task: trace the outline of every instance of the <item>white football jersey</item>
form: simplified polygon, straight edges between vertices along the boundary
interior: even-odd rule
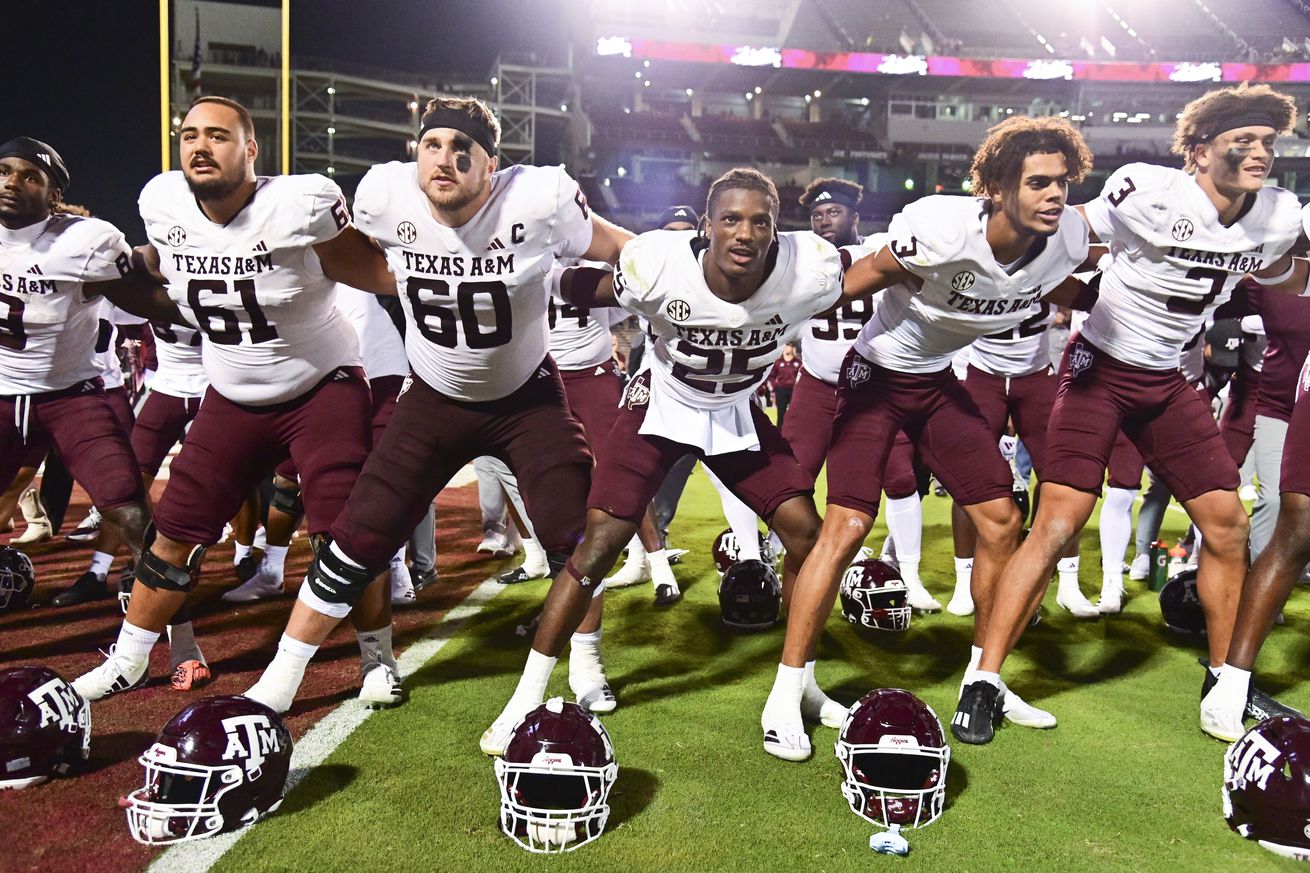
[[[158,368],[150,384],[150,389],[173,397],[190,398],[202,396],[208,387],[209,382],[204,367],[202,351],[202,335],[199,330],[193,328],[150,321],[150,328],[155,338],[155,349]]]
[[[611,359],[613,355],[611,327],[627,318],[627,313],[616,307],[580,308],[563,300],[558,293],[552,291],[548,305],[549,353],[561,370],[586,370],[597,366]],[[585,267],[603,267],[608,269],[608,265],[584,261],[579,264]],[[561,270],[566,267],[562,262],[553,269]]]
[[[358,227],[382,245],[397,283],[407,320],[406,347],[413,372],[438,392],[458,400],[481,402],[503,398],[524,385],[547,355],[547,309],[551,269],[558,258],[580,257],[591,244],[592,230],[589,207],[578,186],[561,167],[514,166],[493,174],[489,199],[469,221],[456,229],[441,224],[433,217],[429,201],[417,182],[417,164],[393,162],[372,167],[359,184],[354,205]]]
[[[408,375],[409,369],[404,340],[388,313],[382,306],[375,295],[346,285],[338,284],[337,288],[336,305],[355,329],[357,333],[365,371],[369,379],[398,375],[403,376]]]
[[[969,364],[988,374],[1010,378],[1018,378],[1051,369],[1050,330],[1059,308],[1045,302],[1038,302],[1032,309],[1030,315],[1015,327],[976,339],[969,348]]]
[[[0,227],[0,396],[33,394],[60,390],[102,374],[96,351],[102,300],[84,298],[84,284],[118,279],[130,270],[130,250],[121,232],[105,221],[55,213],[46,220],[15,231]]]
[[[654,231],[642,234],[624,247],[614,276],[615,295],[624,308],[647,319],[649,347],[644,359],[650,360],[654,397],[666,391],[684,404],[704,409],[725,409],[747,400],[769,373],[784,344],[794,338],[812,316],[834,304],[841,294],[841,265],[838,250],[811,231],[779,233],[775,266],[759,290],[745,302],[731,303],[718,298],[706,285],[702,265],[703,250],[695,231]]]
[[[215,224],[202,212],[181,171],[159,174],[144,187],[138,202],[148,237],[158,253],[168,292],[186,317],[206,334],[201,348],[206,371],[215,390],[233,402],[257,406],[281,403],[302,395],[337,367],[361,365],[355,331],[334,306],[335,283],[325,276],[312,246],[334,239],[351,221],[337,184],[320,175],[259,177],[253,198],[225,225]]]
[[[843,360],[862,329],[872,317],[881,293],[849,302],[828,316],[811,319],[800,334],[802,366],[811,375],[832,386],[837,385]],[[877,233],[866,237],[857,244],[841,247],[840,252],[844,267],[880,250],[887,243],[887,233]]]
[[[1100,197],[1083,207],[1094,234],[1110,245],[1111,264],[1103,273],[1099,297],[1081,333],[1094,345],[1123,362],[1152,369],[1178,368],[1180,349],[1201,329],[1215,308],[1227,300],[1242,275],[1270,266],[1294,244],[1301,227],[1297,196],[1279,187],[1266,187],[1257,192],[1250,208],[1229,227],[1221,226],[1214,205],[1192,176],[1181,170],[1134,162],[1117,170],[1107,182]]]
[[[912,203],[891,219],[889,249],[906,269],[923,280],[921,289],[905,283],[886,289],[872,319],[854,344],[860,355],[882,367],[903,372],[928,373],[947,369],[956,353],[981,336],[1010,330],[1031,316],[1041,297],[1049,293],[1087,257],[1088,225],[1072,208],[1063,211],[1056,233],[1039,241],[1040,251],[1008,273],[996,260],[985,236],[989,212],[986,199],[935,194]]]

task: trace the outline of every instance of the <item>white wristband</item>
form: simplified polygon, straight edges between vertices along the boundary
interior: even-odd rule
[[[1291,259],[1289,265],[1285,271],[1276,276],[1270,277],[1261,277],[1252,273],[1252,279],[1257,283],[1263,286],[1276,286],[1281,284],[1291,277],[1296,267],[1296,263],[1295,259]]]

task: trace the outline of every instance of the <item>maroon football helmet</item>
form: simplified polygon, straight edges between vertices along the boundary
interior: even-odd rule
[[[27,665],[0,671],[0,789],[24,788],[44,782],[53,775],[63,775],[88,758],[91,732],[89,704],[73,687],[52,670],[41,666]]]
[[[847,620],[859,627],[891,631],[904,631],[910,626],[911,614],[906,587],[897,569],[888,563],[877,559],[855,561],[851,564],[843,575],[839,590],[842,611]]]
[[[894,825],[913,827],[925,826],[936,820],[943,812],[950,750],[936,712],[912,693],[901,689],[873,689],[850,708],[834,749],[844,771],[842,792],[855,814],[887,829]]]
[[[736,536],[729,527],[720,533],[713,543],[713,556],[716,568],[721,575],[727,572],[730,567],[740,559],[740,551]],[[769,537],[765,532],[759,532],[759,538],[761,559],[766,563],[772,564],[776,560]]]
[[[1160,591],[1159,598],[1161,613],[1167,627],[1177,633],[1191,635],[1206,635],[1206,622],[1197,587],[1197,569],[1191,568],[1178,573],[1169,579]]]
[[[763,561],[747,560],[733,563],[721,578],[718,591],[719,602],[723,622],[732,627],[750,630],[756,630],[771,627],[779,620],[781,605],[781,583],[772,565]]]
[[[1226,751],[1224,762],[1223,807],[1225,819],[1231,828],[1245,838],[1255,840],[1263,847],[1275,853],[1300,860],[1310,860],[1310,720],[1299,717],[1269,718],[1254,726]]]
[[[282,800],[291,759],[292,739],[282,719],[271,709],[247,697],[230,695],[204,698],[185,707],[164,726],[153,745],[138,759],[145,769],[145,784],[124,799],[128,824],[133,839],[146,844],[164,844],[196,839],[246,826],[276,810]]]
[[[32,562],[26,554],[10,546],[2,546],[0,550],[0,613],[24,609],[30,601],[35,583],[35,576]]]
[[[608,734],[598,719],[577,704],[553,698],[529,712],[514,728],[502,757],[495,759],[494,768],[501,794],[500,826],[522,848],[535,853],[554,853],[572,851],[597,838],[603,831],[609,815],[608,795],[617,777],[617,766]]]

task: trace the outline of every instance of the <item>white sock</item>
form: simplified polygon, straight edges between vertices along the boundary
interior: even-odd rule
[[[598,629],[594,632],[586,633],[579,632],[573,634],[570,641],[570,649],[569,668],[570,674],[580,674],[585,675],[596,674],[603,675],[603,668],[600,656],[600,647],[603,629]]]
[[[380,629],[368,631],[357,631],[356,635],[361,654],[361,673],[366,672],[368,668],[377,663],[385,664],[395,670],[397,666],[393,650],[392,636],[393,626],[390,624]]]
[[[104,581],[111,567],[113,559],[113,554],[98,551],[93,551],[88,572],[94,573],[101,581]]]
[[[1219,668],[1217,675],[1217,683],[1211,693],[1216,694],[1231,704],[1245,706],[1248,691],[1252,675],[1251,671],[1241,669],[1228,664]]]
[[[150,631],[136,626],[124,620],[121,627],[114,651],[116,655],[122,656],[131,661],[136,662],[148,658],[151,650],[160,636],[159,632]]]
[[[895,542],[895,553],[904,577],[906,561],[914,563],[916,568],[921,557],[922,533],[922,503],[917,494],[903,498],[888,498],[887,503],[886,522],[890,537]]]
[[[994,672],[984,671],[977,669],[972,669],[966,674],[964,685],[966,687],[978,681],[984,681],[999,689],[1001,685],[1001,680],[999,674]]]
[[[1107,574],[1113,569],[1120,574],[1132,533],[1132,509],[1136,496],[1136,490],[1120,488],[1107,487],[1099,518],[1099,532],[1103,572]]]
[[[285,560],[290,546],[282,546],[266,545],[261,565],[279,578],[283,577]]]
[[[265,674],[276,671],[292,677],[297,687],[309,662],[317,651],[319,646],[299,641],[284,633],[279,640],[277,651],[273,660],[265,670]]]
[[[676,588],[677,583],[670,565],[666,549],[659,549],[645,554],[650,566],[653,586],[658,586],[662,584],[671,585]]]
[[[168,635],[170,647],[170,669],[175,670],[178,665],[190,660],[196,660],[202,663],[207,663],[201,651],[195,636],[192,623],[188,621],[181,623],[168,625],[166,629]]]
[[[959,557],[955,557],[954,562],[956,577],[956,590],[970,591],[971,580],[974,558],[970,557],[963,558]]]
[[[524,553],[524,560],[522,564],[537,567],[544,567],[548,566],[548,562],[546,553],[539,541],[532,537],[522,538],[522,542]]]
[[[1079,556],[1066,558],[1060,559],[1056,566],[1059,579],[1059,586],[1062,588],[1079,589],[1079,566],[1080,560]]]
[[[969,663],[965,673],[973,671],[977,669],[981,659],[983,651],[982,647],[971,645],[971,654]]]
[[[775,702],[799,709],[800,702],[805,688],[807,671],[806,667],[796,668],[780,663],[778,667],[776,678],[766,707]]]
[[[919,575],[919,570],[920,562],[917,558],[913,560],[901,557],[898,560],[899,571],[903,580],[908,588],[922,588],[923,584]]]
[[[532,649],[529,653],[523,672],[510,701],[510,705],[530,709],[543,701],[549,680],[558,659],[547,656]]]
[[[250,555],[252,551],[252,546],[248,544],[244,544],[237,542],[234,545],[233,564],[239,564],[244,559]]]
[[[722,483],[711,471],[707,471],[712,482],[719,491],[724,515],[737,540],[739,561],[750,560],[762,560],[759,541],[759,520],[757,515]]]
[[[403,544],[397,551],[390,560],[390,564],[394,567],[398,565],[402,567],[404,566],[408,548],[408,544]]]

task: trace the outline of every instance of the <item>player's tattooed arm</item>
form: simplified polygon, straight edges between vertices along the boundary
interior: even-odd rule
[[[591,216],[592,232],[592,241],[586,253],[581,257],[586,260],[615,264],[624,245],[634,238],[634,234],[627,230],[614,224],[592,212]],[[615,305],[613,304],[594,304],[598,305]]]
[[[395,278],[388,268],[385,258],[375,243],[352,225],[347,227],[333,239],[315,245],[314,249],[320,261],[324,274],[334,281],[371,293],[384,296],[396,296],[398,292]]]
[[[176,304],[169,296],[164,286],[164,279],[159,268],[159,255],[152,245],[135,247],[130,257],[123,255],[124,262],[119,267],[120,279],[86,284],[84,294],[89,299],[102,295],[121,310],[156,322],[192,326],[184,317]]]
[[[559,295],[568,303],[579,308],[620,307],[614,288],[614,275],[612,271],[591,267],[568,267],[557,274]]]

